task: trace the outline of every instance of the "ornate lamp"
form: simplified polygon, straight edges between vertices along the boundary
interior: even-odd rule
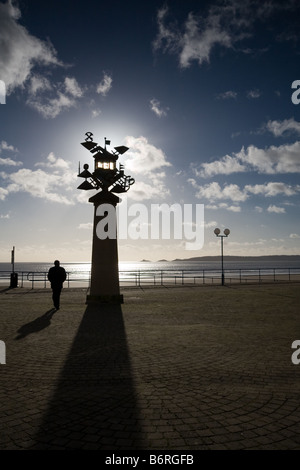
[[[104,148],[95,142],[93,142],[93,135],[91,132],[87,132],[85,141],[80,143],[92,153],[95,160],[94,165],[94,172],[90,173],[88,170],[89,166],[85,163],[84,167],[84,171],[80,172],[80,167],[78,176],[86,179],[85,182],[80,185],[78,189],[88,190],[91,189],[101,189],[105,191],[109,191],[115,193],[127,192],[134,181],[132,177],[124,175],[124,168],[121,164],[118,170],[116,164],[116,163],[120,155],[124,154],[129,148],[125,146],[121,146],[115,147],[113,152],[109,152],[106,147],[106,145],[110,145],[110,141],[105,138],[105,144]]]

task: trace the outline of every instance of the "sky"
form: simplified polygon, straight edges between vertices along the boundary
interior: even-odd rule
[[[230,235],[224,241],[224,255],[299,255],[300,231],[299,209],[300,199],[300,119],[299,24],[300,3],[296,0],[278,1],[238,1],[150,0],[146,2],[113,0],[57,1],[20,0],[0,2],[0,262],[10,262],[11,250],[15,246],[15,262],[50,262],[57,258],[64,262],[87,262],[91,261],[93,205],[87,201],[93,192],[79,190],[78,166],[86,163],[93,169],[93,155],[81,145],[87,132],[92,132],[94,140],[103,146],[105,137],[111,141],[110,149],[123,144],[130,149],[118,159],[135,182],[126,193],[120,195],[127,218],[124,237],[118,241],[120,261],[158,260],[220,255],[220,239],[214,235],[214,228],[230,228]],[[171,223],[170,236],[151,238],[152,208],[160,206],[162,213],[175,204],[182,210],[174,223],[191,229],[176,238]],[[195,236],[201,232],[204,242],[187,249],[187,232]],[[201,224],[196,216],[198,207],[204,207]]]

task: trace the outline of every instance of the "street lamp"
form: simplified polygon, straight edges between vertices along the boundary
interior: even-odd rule
[[[223,238],[228,236],[230,233],[230,231],[227,227],[224,231],[222,235],[221,232],[219,228],[215,228],[214,232],[216,236],[221,238],[221,262],[222,280],[222,284],[224,287],[224,274],[223,255]]]

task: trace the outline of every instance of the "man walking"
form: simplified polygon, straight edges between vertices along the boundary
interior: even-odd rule
[[[54,266],[49,269],[48,274],[48,280],[50,281],[53,294],[52,296],[54,307],[55,307],[57,311],[60,307],[60,296],[63,285],[63,283],[66,279],[66,272],[64,268],[60,266],[60,261],[56,260],[54,262]]]

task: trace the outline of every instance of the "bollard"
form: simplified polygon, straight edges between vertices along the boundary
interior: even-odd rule
[[[14,272],[12,274],[11,272],[10,279],[10,288],[14,288],[18,287],[18,274]]]

